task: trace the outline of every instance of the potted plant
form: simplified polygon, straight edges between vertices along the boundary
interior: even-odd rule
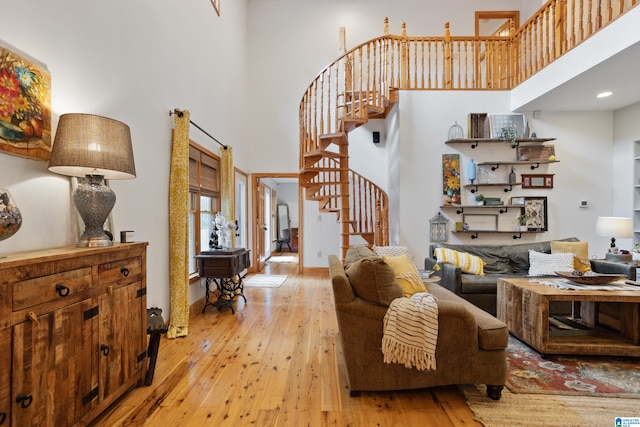
[[[482,194],[478,194],[476,195],[475,196],[475,201],[476,205],[484,205],[484,195]]]
[[[529,218],[528,214],[523,213],[516,218],[519,228],[520,231],[527,231],[527,222]]]

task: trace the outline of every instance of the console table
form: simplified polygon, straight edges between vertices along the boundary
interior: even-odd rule
[[[236,296],[241,296],[246,301],[243,291],[243,283],[240,273],[250,266],[250,250],[243,248],[228,248],[201,252],[196,258],[198,267],[199,276],[206,279],[205,303],[202,312],[203,314],[208,306],[215,306],[219,311],[228,306],[234,314],[235,313],[232,304]],[[210,301],[212,294],[217,297],[215,301]],[[215,290],[211,289],[211,283],[215,283]]]

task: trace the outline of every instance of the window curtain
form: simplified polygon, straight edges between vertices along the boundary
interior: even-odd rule
[[[235,217],[235,192],[233,158],[232,147],[226,146],[221,149],[221,207],[222,215],[229,221],[233,221]],[[232,229],[230,247],[235,247],[236,239],[236,231]]]
[[[188,295],[189,280],[188,265],[188,226],[189,168],[189,136],[190,116],[189,111],[184,110],[182,115],[178,114],[173,115],[175,125],[173,135],[169,190],[169,245],[170,307],[170,322],[166,338],[176,338],[188,335],[189,306]]]

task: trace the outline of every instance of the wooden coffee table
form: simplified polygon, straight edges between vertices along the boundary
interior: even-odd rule
[[[507,325],[511,333],[543,354],[576,354],[628,356],[640,357],[640,291],[628,290],[613,291],[607,290],[565,290],[534,282],[527,278],[514,278],[512,279],[499,279],[497,285],[497,317]],[[568,325],[576,320],[578,328],[571,330],[550,331],[549,301],[570,301],[579,302],[580,312],[576,318],[567,320]],[[552,324],[557,323],[557,319],[552,319]]]

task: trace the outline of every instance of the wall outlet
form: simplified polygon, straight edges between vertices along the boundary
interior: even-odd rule
[[[320,258],[322,257],[322,251],[318,251],[317,253],[317,257]]]

